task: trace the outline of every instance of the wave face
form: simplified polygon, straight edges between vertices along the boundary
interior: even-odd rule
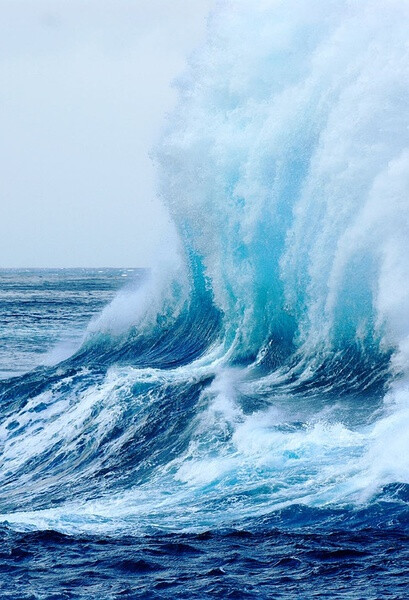
[[[407,41],[409,1],[339,1],[318,1],[242,0],[220,3],[210,18],[207,43],[192,57],[189,68],[178,82],[180,100],[155,154],[159,173],[159,191],[172,216],[179,238],[178,255],[168,257],[137,289],[125,289],[90,325],[83,346],[68,360],[1,383],[2,402],[0,496],[2,519],[16,528],[54,529],[64,533],[99,533],[220,530],[227,527],[270,527],[272,523],[306,524],[315,516],[333,524],[335,518],[352,528],[368,520],[381,524],[386,506],[392,507],[386,520],[397,523],[407,511],[409,400],[409,47]]]

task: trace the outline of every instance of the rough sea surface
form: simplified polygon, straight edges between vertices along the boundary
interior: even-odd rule
[[[1,338],[0,363],[0,473],[1,597],[17,599],[226,598],[407,599],[409,590],[409,0],[264,0],[216,1],[204,46],[196,51],[176,85],[180,97],[153,154],[158,170],[158,191],[174,224],[174,234],[164,239],[152,271],[122,270],[2,272],[0,279]]]
[[[240,516],[240,494],[254,499],[255,515],[261,498],[272,494],[273,478],[240,491],[237,478],[224,503],[237,508],[237,517],[224,524],[223,514],[214,522],[201,525],[200,500],[193,496],[184,507],[182,523],[178,526],[179,509],[161,527],[159,504],[151,497],[153,520],[144,530],[131,514],[128,528],[123,522],[112,529],[108,521],[121,509],[115,489],[129,486],[120,483],[146,460],[159,461],[148,446],[154,436],[169,454],[178,442],[172,438],[174,426],[182,436],[181,417],[172,419],[172,412],[151,406],[154,433],[149,423],[136,427],[142,434],[129,436],[127,444],[118,444],[120,425],[111,423],[107,442],[115,447],[110,469],[101,467],[107,452],[102,444],[93,448],[94,440],[80,429],[66,436],[63,445],[54,432],[45,446],[39,448],[35,433],[43,425],[42,412],[47,413],[46,427],[53,427],[59,418],[45,410],[45,390],[52,388],[59,395],[70,394],[70,388],[84,369],[72,358],[57,368],[40,366],[30,373],[1,381],[3,427],[10,439],[8,443],[3,434],[1,505],[3,523],[0,532],[0,589],[2,598],[44,600],[58,599],[209,598],[386,598],[405,599],[409,593],[409,486],[389,484],[368,505],[357,507],[309,507],[296,502],[285,508],[268,511],[262,516]],[[84,321],[99,312],[125,280],[132,290],[146,275],[139,270],[84,270],[1,271],[2,307],[2,333],[12,351],[8,365],[6,350],[2,354],[3,369],[9,372],[33,368],[63,340],[78,343],[84,332]],[[102,488],[108,493],[107,516],[92,515],[93,505]],[[71,516],[69,506],[55,520],[51,509],[81,497],[85,505],[76,507]],[[88,387],[87,378],[100,381],[107,367],[93,366],[83,378],[82,387]],[[139,387],[127,389],[128,412],[138,403]],[[14,468],[7,469],[6,461],[13,444],[17,450]],[[205,504],[213,501],[210,483],[200,490]],[[97,428],[97,401],[89,417],[91,429]],[[71,426],[69,402],[61,416],[67,428]],[[82,460],[69,445],[73,437],[82,448]],[[284,435],[301,428],[299,422],[283,427]],[[168,404],[175,400],[171,387],[166,397]],[[123,415],[130,428],[136,417]],[[19,448],[18,435],[25,437],[25,445]],[[32,437],[24,435],[25,427],[34,432]],[[143,487],[143,476],[132,483]],[[102,464],[90,471],[93,460]],[[35,396],[41,400],[34,404],[29,400]],[[110,393],[118,394],[115,384]],[[213,507],[216,512],[221,499]]]
[[[123,287],[128,280],[136,281],[143,274],[143,270],[131,269],[1,269],[0,274],[0,310],[1,320],[0,343],[0,378],[17,375],[30,370],[40,364],[55,363],[72,354],[80,345],[87,325],[91,317],[100,311],[113,297],[118,289]]]

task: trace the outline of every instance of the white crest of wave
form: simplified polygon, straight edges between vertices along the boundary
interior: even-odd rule
[[[244,346],[259,348],[288,314],[297,323],[299,343],[311,353],[323,346],[329,348],[340,335],[350,340],[365,340],[368,336],[383,337],[384,345],[405,350],[409,324],[408,281],[409,198],[407,192],[407,160],[409,145],[409,50],[407,40],[409,1],[339,0],[324,3],[320,0],[273,0],[259,1],[221,2],[210,20],[208,43],[191,59],[191,67],[179,83],[180,101],[158,153],[162,170],[161,191],[186,246],[193,248],[202,258],[217,304],[223,309],[233,330],[240,330]]]

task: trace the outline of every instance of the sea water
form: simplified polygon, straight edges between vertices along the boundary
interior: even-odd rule
[[[0,390],[1,423],[0,504],[3,597],[17,598],[388,598],[403,599],[409,596],[409,257],[409,90],[408,1],[242,0],[219,2],[210,16],[207,42],[195,52],[177,84],[179,101],[153,154],[158,168],[158,191],[174,223],[174,242],[165,242],[151,271],[54,272],[47,275],[3,274],[2,304],[5,323]]]
[[[321,383],[307,385],[301,394],[271,394],[253,392],[242,395],[243,413],[236,406],[238,389],[243,385],[242,368],[230,368],[213,377],[199,359],[188,378],[183,367],[147,368],[99,366],[93,360],[76,362],[66,356],[80,348],[90,319],[99,320],[118,290],[124,298],[134,297],[148,273],[137,269],[91,269],[29,270],[0,270],[2,340],[2,470],[1,505],[2,509],[0,586],[2,598],[19,599],[222,598],[406,598],[409,583],[409,532],[408,487],[400,483],[389,485],[361,503],[314,502],[309,496],[320,484],[329,496],[335,488],[328,471],[341,457],[358,455],[363,435],[356,432],[356,423],[365,423],[379,402],[379,392],[337,395],[327,391]],[[214,446],[210,456],[198,462],[200,436]],[[319,407],[319,416],[302,422],[300,415],[310,402]],[[206,409],[199,400],[205,389],[212,399]],[[137,364],[142,355],[135,355],[129,362]],[[162,482],[153,474],[162,470]],[[294,499],[295,490],[305,493]],[[350,421],[351,429],[340,424]]]

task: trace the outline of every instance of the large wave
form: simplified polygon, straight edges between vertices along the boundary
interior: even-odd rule
[[[198,528],[240,522],[297,504],[340,508],[374,502],[389,483],[409,483],[409,252],[409,47],[407,41],[409,1],[379,1],[309,0],[220,2],[210,17],[207,42],[195,54],[177,84],[180,98],[156,152],[160,193],[171,214],[178,234],[178,256],[164,262],[137,292],[123,291],[90,327],[86,341],[77,354],[54,369],[42,369],[3,387],[2,463],[1,472],[3,518],[20,526],[52,527],[66,531],[133,528]]]

